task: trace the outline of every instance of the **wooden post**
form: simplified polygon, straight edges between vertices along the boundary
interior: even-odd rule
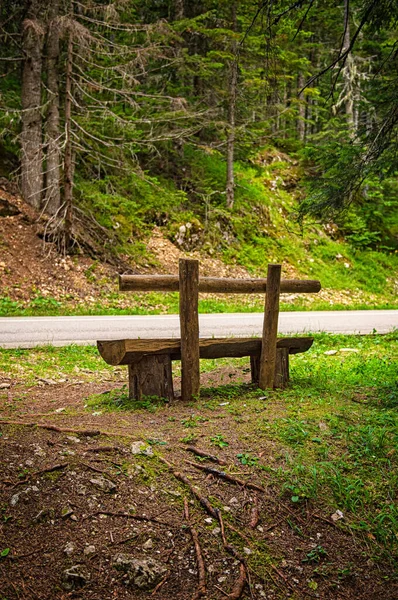
[[[267,289],[265,303],[262,343],[259,374],[259,387],[262,389],[274,388],[275,375],[277,334],[278,325],[281,270],[281,265],[277,264],[269,264],[267,275]]]
[[[198,291],[199,275],[199,264],[198,260],[183,259],[179,259],[179,266],[180,319],[181,337],[181,395],[183,401],[189,401],[199,396],[200,384],[199,345]]]

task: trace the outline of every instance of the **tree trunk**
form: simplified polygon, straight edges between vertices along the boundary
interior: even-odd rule
[[[352,54],[350,51],[346,58],[343,74],[345,93],[345,110],[347,118],[347,124],[351,138],[355,132],[354,107],[354,83],[353,79],[354,75],[354,63]],[[343,48],[344,53],[350,46],[350,36],[349,13],[349,0],[344,0],[345,16],[345,30]]]
[[[47,76],[48,104],[47,117],[45,129],[47,150],[45,210],[48,214],[52,215],[56,214],[60,207],[61,200],[60,193],[60,169],[61,155],[60,132],[59,97],[59,83],[58,66],[60,47],[60,34],[58,21],[59,11],[59,0],[53,0],[49,6],[49,19],[47,43]]]
[[[238,77],[238,68],[237,45],[236,39],[233,38],[231,49],[233,56],[229,68],[229,87],[228,110],[228,123],[227,146],[227,170],[226,193],[226,204],[227,208],[232,209],[234,204],[234,163],[236,111],[237,83]],[[231,9],[232,13],[232,29],[235,33],[237,27],[236,8],[236,3],[234,2]]]
[[[43,39],[43,29],[40,19],[40,1],[32,1],[27,17],[23,23],[23,41],[22,41],[24,57],[22,76],[21,102],[22,106],[21,157],[21,189],[22,195],[26,201],[37,209],[40,208],[43,184],[42,167],[42,131],[41,106],[41,83]]]
[[[64,196],[65,212],[64,235],[64,251],[66,252],[70,247],[72,238],[73,200],[73,154],[71,134],[72,97],[73,50],[73,38],[72,33],[69,33],[67,53],[66,75],[65,94],[65,131],[66,135],[64,159]]]
[[[177,21],[184,19],[184,0],[175,0],[174,3],[174,20]]]
[[[304,91],[298,98],[298,112],[297,131],[300,142],[305,140],[306,126],[305,117],[306,109],[306,105],[304,95]],[[305,80],[304,76],[302,72],[300,72],[298,78],[298,94],[302,90],[305,84]]]
[[[305,136],[311,135],[312,131],[312,127],[313,107],[313,100],[311,96],[307,98],[306,115],[306,129]]]

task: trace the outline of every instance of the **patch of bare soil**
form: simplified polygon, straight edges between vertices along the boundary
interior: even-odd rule
[[[28,389],[17,382],[1,392],[2,418],[0,444],[0,586],[2,598],[50,600],[72,598],[100,600],[107,598],[151,598],[184,600],[203,597],[209,600],[307,598],[335,599],[394,600],[398,595],[398,587],[391,582],[389,564],[371,561],[373,541],[361,539],[342,522],[334,523],[328,514],[311,502],[295,505],[282,495],[267,473],[267,466],[278,466],[277,450],[257,425],[259,416],[244,407],[238,412],[225,398],[194,406],[176,402],[150,410],[108,412],[87,407],[89,396],[123,383],[113,382],[47,385]],[[264,403],[265,414],[283,414],[283,404],[276,393],[270,404]],[[257,457],[256,468],[240,464],[236,455],[248,451]],[[222,450],[210,442],[220,432],[230,444]],[[215,384],[229,376],[227,368],[209,375]],[[245,385],[245,372],[241,370],[241,385]]]
[[[95,261],[80,255],[77,261],[68,256],[64,257],[59,254],[52,244],[44,242],[38,235],[43,228],[39,214],[17,196],[12,195],[0,189],[0,202],[4,207],[4,211],[0,215],[0,243],[1,251],[0,270],[2,295],[8,295],[12,300],[23,301],[39,296],[54,298],[58,300],[71,299],[78,301],[89,301],[97,292],[97,287],[94,282],[90,283],[84,273],[91,267]],[[106,265],[97,265],[97,276],[108,277],[115,273],[115,269]]]

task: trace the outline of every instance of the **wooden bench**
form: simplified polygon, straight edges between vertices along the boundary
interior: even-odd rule
[[[285,386],[289,379],[289,355],[304,352],[311,347],[314,338],[308,337],[277,339],[277,330],[280,292],[300,293],[317,292],[321,289],[320,282],[311,280],[280,280],[281,265],[269,265],[267,279],[235,279],[199,278],[199,261],[180,259],[179,276],[158,276],[120,275],[119,286],[121,291],[180,291],[180,315],[181,339],[128,339],[112,341],[97,341],[97,347],[102,357],[110,365],[128,365],[129,375],[129,396],[140,400],[142,396],[155,396],[173,399],[172,360],[181,360],[182,372],[181,388],[183,400],[190,400],[199,396],[199,362],[200,358],[250,357],[252,382],[264,389]],[[262,339],[250,338],[199,338],[198,299],[199,292],[226,293],[266,293],[263,332]]]

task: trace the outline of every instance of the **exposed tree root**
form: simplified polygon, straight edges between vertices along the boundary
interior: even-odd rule
[[[18,421],[4,420],[0,419],[0,425],[9,425],[22,426],[36,428],[40,428],[61,433],[70,433],[83,436],[90,437],[104,436],[105,437],[117,437],[131,439],[136,439],[136,436],[122,432],[113,432],[98,430],[82,430],[71,428],[65,428],[56,426],[49,424],[32,422]]]
[[[197,491],[187,477],[182,473],[176,470],[172,464],[162,457],[158,457],[160,461],[166,465],[170,469],[174,476],[188,487],[192,493],[198,500],[203,507],[208,513],[212,517],[218,521],[218,515],[216,509],[214,509],[208,500]]]
[[[262,487],[257,485],[234,477],[225,472],[190,461],[184,461],[188,464],[196,468],[214,476],[225,480],[236,485],[242,486],[242,487],[265,493],[267,491]]]
[[[225,529],[224,524],[221,513],[218,509],[218,518],[220,526],[223,545],[225,550],[240,562],[240,575],[231,592],[227,597],[230,600],[238,600],[241,596],[243,592],[245,586],[248,581],[248,576],[245,561],[239,554],[233,546],[229,544],[226,538],[225,533]]]
[[[253,506],[251,510],[251,516],[250,525],[251,529],[255,529],[257,526],[259,522],[259,511],[258,496],[255,492],[253,502]]]
[[[223,519],[221,513],[218,509],[216,509],[217,517],[218,520],[220,525],[221,531],[222,540],[224,548],[227,552],[237,560],[242,563],[245,563],[244,559],[240,555],[234,547],[229,544],[228,543],[225,534],[225,528]]]
[[[183,449],[194,454],[200,457],[205,458],[212,462],[216,463],[220,465],[227,466],[228,463],[224,460],[220,459],[216,456],[207,453],[194,447],[195,446],[188,446]]]
[[[187,522],[195,548],[197,562],[198,572],[198,587],[197,591],[191,600],[197,600],[202,597],[206,595],[207,591],[206,586],[206,576],[205,565],[200,545],[199,540],[198,534],[195,528],[190,523],[188,502],[186,498],[184,498],[184,516]]]
[[[73,433],[88,437],[93,437],[101,435],[113,435],[111,434],[105,433],[98,430],[80,430],[69,428],[63,428],[59,427],[49,424],[35,423],[31,423],[20,421],[0,420],[0,425],[8,425],[23,426],[35,428],[41,428],[61,433]]]
[[[231,592],[227,597],[228,600],[239,600],[241,597],[247,582],[247,574],[245,565],[242,562],[240,565],[240,573],[238,578]]]
[[[186,485],[202,506],[206,510],[208,514],[216,520],[219,520],[218,514],[218,510],[214,508],[208,500],[197,491],[187,477],[182,473],[176,470],[172,464],[162,457],[158,456],[158,459],[169,468],[173,475],[177,479]],[[241,532],[233,526],[227,522],[227,527],[233,531],[238,535],[245,540],[250,543],[250,540]]]

